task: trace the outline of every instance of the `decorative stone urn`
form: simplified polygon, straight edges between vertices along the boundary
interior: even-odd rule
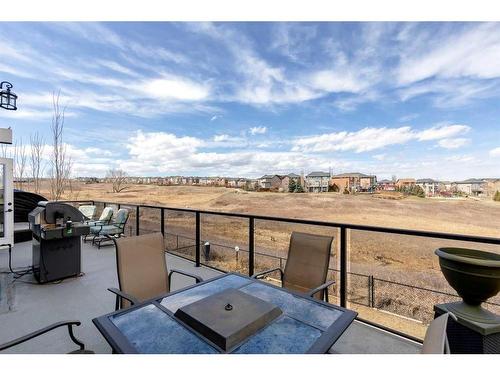
[[[452,312],[459,317],[469,321],[490,325],[495,325],[500,324],[500,317],[481,307],[481,304],[497,294],[500,290],[500,254],[477,250],[462,248],[449,248],[438,248],[435,253],[439,258],[439,263],[442,271],[446,279],[452,288],[462,297],[463,301],[452,303],[447,303],[446,307],[448,311]]]

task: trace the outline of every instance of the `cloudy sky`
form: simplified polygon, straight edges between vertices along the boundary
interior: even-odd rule
[[[373,173],[380,177],[427,177],[445,179],[500,176],[500,23],[203,23],[4,23],[0,24],[0,80],[10,81],[19,97],[17,112],[0,110],[0,127],[12,127],[15,139],[26,144],[36,130],[50,143],[52,94],[60,90],[61,102],[66,108],[65,142],[73,160],[75,176],[103,176],[110,167],[125,169],[130,175],[216,175],[254,177],[267,173],[309,172],[314,170]]]

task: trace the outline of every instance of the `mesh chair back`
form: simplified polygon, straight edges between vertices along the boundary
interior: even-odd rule
[[[113,223],[121,228],[123,228],[124,227],[128,219],[129,215],[129,211],[126,209],[119,209],[115,217],[115,222]]]
[[[113,215],[113,209],[110,207],[105,207],[102,212],[99,218],[99,221],[110,221]]]
[[[88,219],[92,220],[94,217],[96,210],[96,206],[94,205],[82,205],[78,207],[79,211]]]
[[[334,237],[295,232],[293,232],[290,241],[288,257],[284,271],[283,280],[283,287],[300,292],[306,292],[325,283],[328,271],[330,256],[330,248]],[[323,300],[324,290],[315,294],[314,297]]]
[[[450,351],[446,333],[447,326],[448,320],[450,314],[446,313],[433,320],[427,329],[423,344],[422,350],[422,354],[450,354]]]
[[[169,292],[168,276],[164,248],[164,240],[161,233],[155,233],[131,237],[124,237],[115,240],[116,248],[117,271],[120,290],[137,298],[138,300],[143,301]],[[122,300],[122,307],[129,307],[129,302]]]

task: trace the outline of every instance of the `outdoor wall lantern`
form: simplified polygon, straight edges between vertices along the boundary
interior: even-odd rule
[[[6,81],[2,81],[0,84],[0,107],[1,107],[8,110],[15,110],[17,109],[16,104],[17,99],[17,95],[9,90],[13,87],[12,84]],[[5,85],[5,90],[4,88]]]

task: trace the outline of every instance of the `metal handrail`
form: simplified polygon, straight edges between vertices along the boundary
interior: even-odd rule
[[[339,222],[334,222],[294,218],[287,218],[243,213],[239,213],[182,208],[165,206],[160,206],[131,203],[115,202],[92,200],[67,200],[61,202],[74,203],[93,203],[123,205],[132,207],[136,207],[177,211],[210,215],[244,218],[258,220],[272,221],[299,224],[330,227],[364,231],[386,233],[424,237],[471,242],[500,245],[500,237],[493,237],[466,235],[442,232],[427,231],[398,228],[352,224]]]

